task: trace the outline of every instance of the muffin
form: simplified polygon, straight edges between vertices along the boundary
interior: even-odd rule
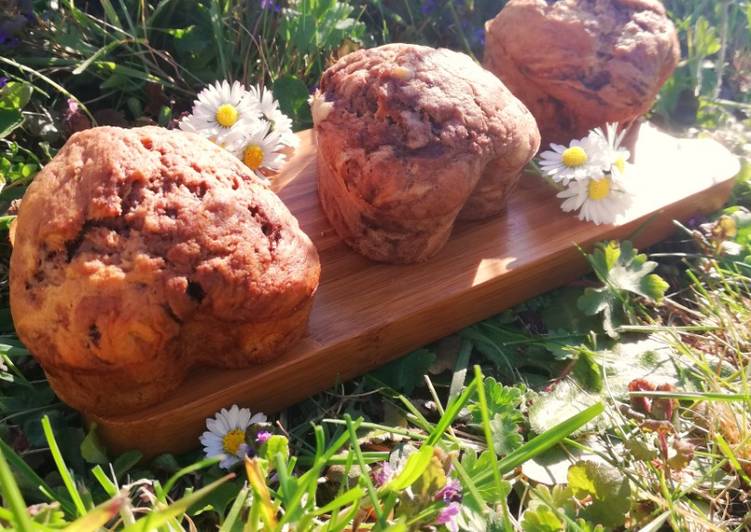
[[[393,44],[347,54],[323,73],[320,87],[311,101],[318,151],[318,187],[322,208],[338,234],[354,250],[374,260],[395,263],[411,263],[427,260],[443,247],[458,216],[476,220],[501,212],[523,168],[539,148],[539,134],[531,113],[496,78],[465,55],[448,50],[405,44]]]
[[[192,366],[240,367],[267,361],[292,346],[303,334],[319,279],[320,267],[316,250],[289,211],[265,183],[230,154],[197,135],[153,127],[130,129],[101,127],[74,134],[54,159],[39,173],[25,195],[18,214],[10,276],[11,310],[18,335],[42,366],[54,391],[72,407],[99,415],[126,413],[158,402],[178,386]]]
[[[650,109],[662,85],[671,75],[679,61],[680,49],[676,32],[661,3],[656,0],[510,0],[495,18],[487,23],[483,65],[495,74],[525,103],[537,120],[545,144],[568,142],[571,138],[584,136],[591,129],[609,122],[618,122],[627,127]]]

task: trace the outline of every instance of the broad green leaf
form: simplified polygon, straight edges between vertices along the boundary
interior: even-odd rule
[[[309,91],[305,83],[298,78],[293,76],[288,75],[280,78],[274,82],[273,91],[275,97],[279,102],[280,109],[287,115],[295,120],[296,123],[302,123],[309,124],[311,120],[310,110],[308,104]]]
[[[494,449],[498,455],[507,455],[520,447],[524,441],[519,429],[517,422],[511,417],[496,413],[490,421],[490,425],[493,438]]]
[[[499,414],[510,417],[516,422],[520,423],[524,420],[521,413],[518,409],[524,397],[524,387],[506,386],[498,382],[492,377],[486,377],[483,382],[490,417]],[[478,402],[472,402],[467,407],[475,422],[481,422],[481,417],[480,409]]]
[[[588,392],[572,379],[564,379],[555,384],[552,390],[541,393],[532,403],[528,411],[528,417],[531,429],[537,433],[543,433],[585,408],[587,408],[601,400],[599,395]],[[586,430],[594,427],[591,425],[578,428],[580,430]]]
[[[23,116],[20,111],[13,109],[0,109],[0,139],[6,137],[21,125],[24,121]]]
[[[603,385],[602,369],[596,358],[597,354],[583,347],[576,350],[577,356],[572,372],[578,383],[582,385],[586,390],[594,392],[601,392]]]
[[[143,457],[143,454],[136,450],[132,450],[124,453],[116,458],[113,464],[113,468],[117,479],[119,480],[136,465],[140,462]]]
[[[629,298],[635,293],[653,303],[660,304],[669,285],[657,275],[652,273],[657,268],[657,263],[647,260],[646,255],[637,253],[630,241],[623,241],[619,246],[616,242],[599,243],[588,259],[598,277],[604,286],[596,288],[587,288],[578,301],[578,307],[588,315],[603,314],[603,326],[607,334],[613,338],[618,338],[617,327],[625,321]]]
[[[631,490],[628,478],[624,476],[614,467],[602,462],[580,461],[569,468],[568,477],[568,483],[574,495],[581,500],[591,496],[591,500],[580,513],[580,516],[591,522],[614,528],[622,526],[625,522],[626,515],[630,508],[631,500]]]
[[[29,101],[32,95],[33,89],[30,83],[14,82],[13,81],[7,83],[0,91],[0,109],[20,111],[24,108]]]
[[[521,527],[524,532],[559,532],[565,530],[564,524],[548,506],[541,505],[535,509],[525,511],[521,523]]]
[[[566,523],[554,512],[553,508],[570,519],[576,517],[576,508],[571,489],[560,485],[553,486],[552,492],[547,486],[538,485],[531,493],[529,505],[522,519],[522,529],[526,532],[556,532],[566,529]]]
[[[436,359],[436,355],[432,352],[426,349],[420,349],[390,363],[385,365],[370,374],[390,387],[409,395],[418,384],[423,382],[423,377]]]
[[[108,460],[105,449],[98,437],[96,431],[96,423],[92,423],[90,428],[80,446],[81,457],[88,462],[94,464],[104,464],[108,463]]]

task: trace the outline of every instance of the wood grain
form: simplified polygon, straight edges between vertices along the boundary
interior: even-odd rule
[[[414,349],[567,282],[586,271],[587,265],[575,245],[587,248],[597,241],[633,237],[638,248],[648,246],[668,236],[674,230],[672,219],[685,220],[695,214],[719,209],[728,197],[739,163],[723,148],[710,140],[678,140],[645,126],[636,148],[635,180],[639,191],[635,204],[616,225],[599,226],[578,221],[575,216],[561,212],[555,192],[536,176],[526,175],[504,214],[489,220],[458,225],[445,248],[433,260],[420,265],[398,266],[373,263],[351,251],[339,240],[320,209],[316,192],[315,150],[311,131],[301,133],[301,147],[275,182],[275,188],[320,251],[322,276],[306,336],[294,349],[273,362],[242,370],[197,369],[171,398],[154,407],[115,418],[89,417],[99,425],[99,435],[114,453],[136,448],[148,456],[167,451],[180,452],[196,447],[207,417],[234,403],[267,413],[279,410],[339,382],[358,376]]]

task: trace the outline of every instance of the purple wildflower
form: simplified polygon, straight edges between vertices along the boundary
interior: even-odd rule
[[[476,28],[472,33],[472,40],[476,43],[482,46],[484,46],[485,42],[485,32],[484,28],[480,27],[481,28]]]
[[[277,13],[280,12],[280,6],[273,0],[260,0],[260,6],[263,10],[267,10],[270,9]]]
[[[256,437],[256,441],[259,445],[263,445],[265,443],[271,438],[272,434],[271,432],[267,431],[261,431],[257,433]]]
[[[9,81],[7,77],[1,76],[0,77],[0,89],[7,85],[8,81]]]
[[[383,486],[390,481],[393,476],[395,472],[391,466],[389,462],[382,462],[380,466],[375,470],[374,475],[374,481],[377,487]]]
[[[423,15],[428,15],[434,11],[437,7],[436,0],[422,0],[420,10]]]
[[[448,530],[452,532],[458,532],[459,529],[456,521],[460,511],[461,507],[458,502],[452,502],[440,511],[435,521],[435,524],[440,525],[445,525]]]
[[[447,482],[435,495],[436,500],[441,500],[447,503],[460,502],[462,497],[462,488],[461,484],[457,479],[449,478]]]

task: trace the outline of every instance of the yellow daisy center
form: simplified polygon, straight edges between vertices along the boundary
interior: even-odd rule
[[[609,178],[596,179],[598,180],[593,179],[589,181],[588,188],[588,195],[589,199],[594,200],[599,200],[603,199],[609,195],[611,187]]]
[[[228,454],[232,455],[236,455],[240,447],[245,441],[245,432],[240,429],[233,429],[225,434],[222,441],[223,443],[223,450]]]
[[[217,109],[215,116],[217,122],[222,126],[228,128],[232,126],[237,122],[239,115],[238,111],[234,105],[230,104],[221,104]]]
[[[562,161],[564,165],[570,168],[582,166],[588,161],[588,157],[585,150],[578,146],[574,146],[576,147],[571,147],[565,150],[562,155]]]
[[[620,158],[615,161],[614,166],[622,173],[624,173],[625,169],[625,161],[621,158]]]
[[[258,170],[263,162],[264,156],[263,150],[260,146],[256,145],[250,145],[245,148],[243,155],[243,162],[250,168],[254,170]]]

